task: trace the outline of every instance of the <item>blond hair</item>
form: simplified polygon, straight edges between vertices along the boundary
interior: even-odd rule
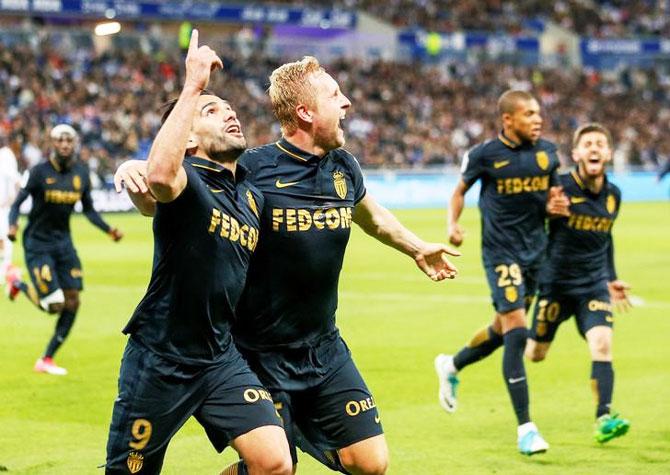
[[[270,85],[268,90],[273,111],[280,124],[283,132],[290,134],[296,131],[298,124],[295,109],[300,103],[313,107],[316,101],[316,92],[308,79],[308,75],[324,71],[316,58],[311,56],[305,56],[299,61],[284,64],[273,71],[270,77]]]
[[[535,99],[533,95],[523,90],[508,90],[499,97],[497,105],[498,111],[500,115],[507,114],[513,114],[516,110],[518,103],[522,101],[527,102]]]

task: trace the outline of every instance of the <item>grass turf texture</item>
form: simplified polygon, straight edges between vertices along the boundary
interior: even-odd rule
[[[546,362],[527,365],[531,394],[531,414],[551,446],[550,452],[529,459],[516,453],[516,423],[500,373],[501,351],[462,372],[459,411],[453,415],[445,414],[437,403],[433,358],[439,352],[456,352],[493,315],[480,259],[478,210],[466,209],[462,221],[468,232],[458,263],[461,276],[454,282],[431,283],[408,258],[375,242],[355,227],[342,274],[338,323],[359,367],[376,398],[392,455],[389,474],[502,473],[529,474],[670,473],[670,426],[667,421],[667,402],[670,398],[670,374],[667,370],[670,299],[667,274],[670,267],[670,204],[625,204],[615,230],[618,273],[647,304],[616,318],[614,407],[633,422],[630,434],[599,447],[592,439],[594,408],[589,382],[590,364],[587,348],[571,322],[562,327]],[[53,331],[54,317],[37,312],[23,297],[13,304],[4,299],[0,303],[0,471],[19,474],[96,474],[105,457],[105,444],[124,340],[120,331],[144,292],[150,271],[152,246],[149,220],[133,214],[107,216],[127,234],[117,245],[80,217],[73,219],[73,231],[86,276],[80,311],[71,335],[55,359],[71,373],[61,378],[31,372]],[[211,447],[199,425],[191,419],[181,430],[169,446],[163,474],[215,473],[237,458],[231,448],[220,455]],[[396,216],[419,235],[429,240],[444,240],[444,212],[437,210],[398,211]],[[298,473],[322,474],[331,473],[302,453]],[[17,245],[14,261],[23,265],[21,250]]]

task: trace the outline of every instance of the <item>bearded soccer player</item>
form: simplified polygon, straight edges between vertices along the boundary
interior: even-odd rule
[[[15,241],[18,230],[19,207],[28,197],[32,197],[32,206],[23,238],[26,265],[34,286],[20,280],[18,273],[8,274],[9,297],[13,301],[21,291],[41,310],[59,315],[53,336],[49,342],[43,355],[36,361],[34,371],[56,375],[67,375],[66,369],[56,365],[52,359],[72,329],[80,303],[79,294],[83,287],[81,263],[73,244],[70,231],[70,217],[78,200],[82,203],[83,212],[89,221],[108,235],[115,241],[119,241],[123,235],[118,229],[110,227],[97,212],[93,205],[88,167],[77,159],[76,148],[78,135],[71,125],[61,124],[54,127],[50,133],[52,151],[48,161],[37,165],[31,169],[27,183],[20,191],[10,210],[8,238]]]
[[[375,402],[335,324],[338,295],[337,288],[345,250],[353,221],[361,226],[365,232],[411,257],[422,271],[434,281],[455,277],[456,269],[444,256],[459,254],[442,244],[424,242],[399,223],[395,217],[367,194],[361,170],[355,158],[342,148],[346,139],[340,124],[351,104],[336,82],[313,57],[305,57],[301,61],[285,64],[271,74],[269,92],[273,110],[281,125],[283,137],[279,141],[247,151],[239,162],[249,169],[250,179],[265,196],[258,247],[252,259],[244,293],[238,306],[238,318],[233,329],[234,339],[252,369],[271,392],[291,445],[293,461],[297,463],[296,446],[334,470],[354,474],[384,474],[388,465],[388,450]],[[117,181],[131,182],[130,189],[142,189],[130,165],[117,173]]]
[[[545,219],[548,212],[567,214],[567,200],[556,185],[559,162],[554,144],[540,138],[542,123],[539,104],[532,95],[523,91],[509,90],[499,98],[498,107],[503,129],[496,139],[490,140],[474,147],[463,158],[461,179],[455,189],[449,207],[449,241],[457,246],[463,242],[463,231],[458,221],[463,209],[465,192],[477,181],[481,182],[479,205],[482,223],[482,257],[496,313],[492,324],[476,333],[471,342],[454,356],[440,354],[434,359],[439,381],[439,402],[447,412],[454,412],[456,408],[457,373],[468,365],[474,363],[487,356],[500,346],[504,346],[502,372],[518,422],[517,439],[520,453],[530,455],[546,451],[549,447],[530,418],[528,388],[523,358],[527,335],[525,314],[536,290],[537,275],[546,247]]]
[[[157,201],[153,223],[154,251],[152,276],[146,293],[123,332],[130,335],[120,369],[119,394],[115,401],[107,448],[106,474],[159,474],[169,441],[190,416],[194,416],[204,428],[211,442],[220,453],[228,444],[236,449],[246,463],[230,466],[224,474],[287,475],[291,473],[291,462],[286,438],[271,398],[236,349],[230,331],[235,307],[243,288],[247,266],[257,244],[259,215],[263,202],[260,192],[248,182],[246,170],[237,164],[237,158],[246,148],[246,141],[235,112],[227,102],[205,90],[213,70],[222,67],[221,59],[207,46],[198,46],[198,30],[193,30],[186,59],[185,82],[179,98],[171,105],[150,151],[146,179],[150,191]]]
[[[525,354],[533,361],[543,361],[560,325],[574,314],[579,332],[587,341],[592,361],[591,380],[597,403],[595,439],[602,443],[625,434],[630,426],[629,421],[611,412],[614,375],[612,365],[613,303],[625,309],[630,305],[627,296],[628,285],[617,278],[613,258],[612,227],[618,215],[621,201],[621,193],[618,187],[609,181],[605,173],[607,164],[612,158],[612,141],[610,132],[602,124],[590,123],[577,129],[573,138],[572,156],[577,168],[559,178],[570,201],[570,217],[551,219],[547,261],[540,274],[540,289]]]

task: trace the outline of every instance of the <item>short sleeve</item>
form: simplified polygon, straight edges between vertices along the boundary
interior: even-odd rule
[[[465,184],[469,187],[477,181],[483,175],[483,165],[480,153],[478,147],[476,147],[469,150],[463,155],[461,163],[461,177]]]

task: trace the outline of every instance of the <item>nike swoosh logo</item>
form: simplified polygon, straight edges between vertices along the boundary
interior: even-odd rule
[[[495,169],[498,169],[506,166],[511,162],[508,160],[504,160],[506,161],[498,161],[493,164]]]
[[[508,382],[511,384],[514,384],[522,381],[526,379],[526,377],[522,377],[518,378],[508,378]]]
[[[295,185],[299,183],[299,181],[294,182],[282,183],[281,184],[280,179],[277,179],[275,183],[275,186],[278,188],[282,188],[289,187]]]
[[[614,318],[611,316],[606,316],[606,321],[610,323],[614,322]]]
[[[584,197],[572,197],[571,196],[570,201],[572,204],[577,204],[582,203],[587,201],[588,200]]]
[[[55,178],[46,178],[46,184],[53,184],[57,181],[56,180]]]
[[[380,422],[380,416],[378,415],[376,415],[374,419],[376,421],[374,422],[379,424]]]

